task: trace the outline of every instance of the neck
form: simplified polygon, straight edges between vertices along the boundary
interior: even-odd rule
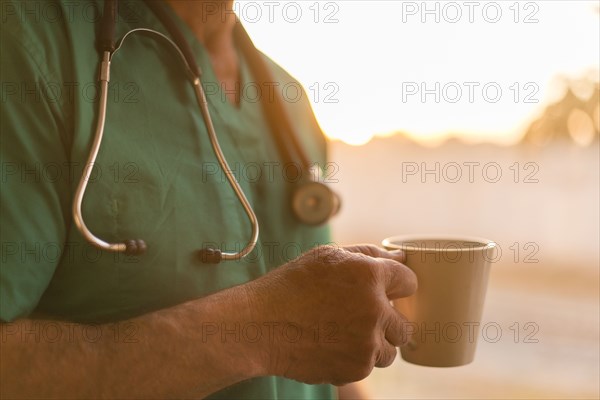
[[[233,104],[239,105],[238,87],[239,79],[239,60],[234,46],[233,31],[237,18],[233,12],[233,0],[194,0],[165,0],[180,18],[189,26],[196,37],[204,46],[209,54],[212,66],[217,77],[226,90],[228,100]]]
[[[167,3],[175,12],[191,29],[197,38],[211,54],[219,54],[233,49],[233,31],[236,21],[236,17],[233,11],[233,0],[219,0],[215,1],[197,0],[166,0]]]

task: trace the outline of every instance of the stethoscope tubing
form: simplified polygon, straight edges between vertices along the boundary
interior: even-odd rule
[[[131,239],[116,243],[109,243],[94,235],[84,222],[82,207],[88,183],[102,143],[106,122],[108,91],[111,63],[115,55],[130,35],[137,34],[149,34],[165,41],[174,49],[185,66],[196,97],[201,114],[205,124],[213,151],[231,187],[243,208],[251,225],[251,236],[244,248],[237,252],[225,252],[219,249],[205,248],[198,251],[201,261],[205,263],[218,263],[224,260],[238,260],[251,253],[257,244],[259,233],[259,222],[251,206],[228,164],[220,146],[209,111],[207,99],[201,83],[202,72],[196,63],[192,50],[180,30],[169,16],[160,2],[147,1],[146,4],[155,14],[169,33],[170,37],[160,32],[146,28],[136,28],[126,32],[119,41],[115,41],[117,7],[117,0],[105,0],[104,10],[97,39],[101,56],[100,67],[100,95],[95,133],[87,162],[75,192],[72,209],[75,225],[87,241],[99,249],[135,255],[143,254],[147,248],[145,241],[140,239]],[[292,199],[292,208],[295,215],[300,221],[310,225],[322,224],[339,211],[339,197],[321,181],[318,173],[313,179],[309,178],[295,190]],[[284,108],[280,100],[263,103],[263,107],[282,158],[291,162],[298,158],[303,172],[319,171],[318,167],[311,166]],[[234,31],[235,38],[249,63],[250,68],[260,82],[266,82],[273,79],[264,60],[239,22]]]
[[[245,256],[251,252],[257,244],[259,233],[259,224],[256,216],[245,195],[227,162],[218,141],[211,117],[210,118],[206,97],[201,84],[200,78],[195,78],[193,85],[201,112],[206,125],[212,147],[216,157],[231,187],[234,191],[239,201],[242,205],[251,225],[252,229],[251,237],[245,247],[238,252],[229,253],[221,251],[221,259],[225,261],[230,260],[236,260]]]
[[[72,208],[75,224],[87,241],[100,249],[115,252],[124,252],[128,249],[125,243],[109,243],[95,236],[89,229],[85,223],[82,213],[82,204],[90,177],[99,151],[103,136],[106,118],[108,91],[108,85],[110,78],[110,61],[111,55],[109,51],[105,51],[101,62],[99,82],[100,80],[100,95],[98,109],[98,118],[92,146],[87,161],[86,166],[79,181],[74,197]]]
[[[252,231],[250,239],[242,250],[235,252],[212,251],[209,257],[211,262],[217,262],[231,260],[237,260],[244,257],[252,251],[258,242],[259,230],[259,224],[256,216],[245,195],[228,164],[220,146],[208,108],[208,102],[202,86],[200,76],[191,69],[184,54],[178,45],[164,34],[147,28],[137,28],[126,33],[116,45],[114,51],[104,51],[100,67],[100,98],[98,108],[98,119],[92,145],[85,168],[76,190],[73,203],[73,213],[75,224],[86,240],[99,249],[115,252],[124,252],[130,254],[140,254],[146,251],[146,243],[140,239],[132,239],[119,243],[109,243],[94,235],[84,222],[82,211],[82,205],[88,182],[92,172],[92,168],[96,161],[104,134],[107,111],[108,85],[110,80],[110,67],[112,59],[129,36],[136,33],[143,33],[155,35],[171,44],[185,65],[192,82],[195,94],[201,114],[207,128],[210,142],[215,155],[230,185],[248,217]]]

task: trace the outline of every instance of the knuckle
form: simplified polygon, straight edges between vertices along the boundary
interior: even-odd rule
[[[374,359],[377,357],[378,348],[377,343],[373,335],[369,339],[364,341],[363,345],[357,349],[356,353],[357,363],[361,365],[365,365],[372,364]]]
[[[358,368],[353,372],[352,376],[350,376],[351,382],[354,382],[362,380],[369,376],[373,368],[373,364],[369,363],[368,365],[364,365]]]
[[[397,355],[397,349],[394,347],[390,347],[383,350],[382,350],[376,363],[376,366],[381,367],[383,368],[388,367],[393,363]]]
[[[373,290],[374,285],[378,284],[382,278],[382,269],[373,263],[369,257],[360,255],[347,260],[346,261],[349,271],[351,271],[358,283],[363,287]]]
[[[339,386],[353,382],[359,381],[369,376],[374,367],[376,357],[374,354],[375,350],[373,345],[369,344],[355,350],[352,360],[346,368],[334,372],[331,377],[332,384]]]
[[[401,323],[401,338],[400,346],[408,344],[417,331],[417,324],[413,322],[406,320]]]
[[[365,365],[366,366],[361,366],[353,368],[345,373],[339,375],[332,379],[332,383],[337,386],[340,386],[359,381],[364,379],[369,376],[371,372],[373,367]]]
[[[322,264],[336,264],[341,262],[348,257],[345,251],[339,247],[331,245],[322,245],[315,248],[312,252],[315,260]]]
[[[414,294],[417,290],[419,285],[418,283],[418,279],[415,273],[411,271],[412,272],[411,277],[411,292]]]
[[[376,311],[378,305],[377,300],[371,297],[367,297],[366,299],[361,300],[361,308],[366,311],[356,315],[358,316],[356,321],[364,335],[368,338],[368,343],[374,343],[376,339],[376,333],[380,324],[381,316],[380,318],[380,313]]]

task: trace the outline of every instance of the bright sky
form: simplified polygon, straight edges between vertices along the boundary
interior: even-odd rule
[[[470,140],[510,144],[519,139],[525,127],[550,100],[561,95],[555,84],[558,75],[577,77],[598,68],[600,56],[600,16],[597,1],[485,1],[310,1],[237,1],[236,10],[257,46],[298,78],[308,92],[319,120],[327,135],[354,144],[364,143],[374,136],[403,130],[416,138],[431,142],[453,133]]]

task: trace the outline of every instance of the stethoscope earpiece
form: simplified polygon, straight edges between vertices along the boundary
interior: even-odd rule
[[[207,264],[219,264],[222,260],[222,254],[221,250],[212,248],[206,248],[198,251],[199,258],[202,263]]]
[[[147,249],[147,246],[144,240],[140,239],[132,240],[134,239],[130,240],[124,241],[125,249],[124,253],[127,255],[132,256],[141,255],[145,253]]]

